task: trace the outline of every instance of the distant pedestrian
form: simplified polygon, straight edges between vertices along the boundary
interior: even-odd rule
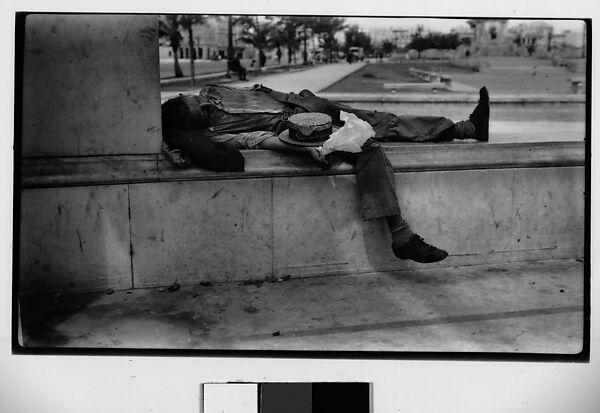
[[[242,54],[238,53],[229,64],[229,69],[233,71],[238,73],[239,80],[246,80],[247,72],[246,68],[241,64],[241,60]]]
[[[259,53],[259,63],[260,63],[259,67],[261,68],[265,66],[266,61],[266,57],[262,50]]]

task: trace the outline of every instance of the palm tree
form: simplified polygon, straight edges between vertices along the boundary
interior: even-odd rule
[[[190,52],[189,56],[190,62],[190,71],[191,85],[195,87],[195,72],[194,61],[195,51],[193,37],[193,26],[197,24],[203,24],[205,21],[205,16],[190,14],[185,15],[180,15],[180,24],[183,30],[187,31],[188,36],[188,40]]]
[[[288,64],[291,64],[292,60],[292,56],[295,54],[299,47],[299,40],[296,35],[299,27],[303,24],[298,17],[283,17],[277,23],[279,27],[278,34],[279,39],[282,44],[286,45],[288,53]]]
[[[337,41],[335,37],[336,33],[346,28],[345,19],[337,17],[314,17],[306,23],[311,27],[313,33],[318,36],[320,44],[328,53],[328,59],[331,60],[334,52],[337,48]]]
[[[179,31],[181,15],[173,14],[168,14],[159,16],[159,36],[168,39],[173,52],[175,77],[179,78],[184,76],[179,63],[178,56],[178,52],[183,39]]]
[[[266,16],[266,20],[260,23],[258,16],[240,16],[237,20],[242,26],[242,33],[239,39],[240,40],[248,44],[252,44],[257,50],[259,55],[258,62],[258,72],[264,64],[263,60],[264,54],[263,49],[267,47],[274,47],[277,37],[276,32],[277,34],[276,28],[272,21],[272,17]]]

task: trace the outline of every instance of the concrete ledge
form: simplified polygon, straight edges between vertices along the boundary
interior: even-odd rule
[[[342,274],[357,274],[438,267],[582,257],[584,249],[585,142],[560,142],[537,144],[386,144],[394,170],[401,211],[415,231],[437,246],[448,250],[451,256],[440,263],[425,265],[396,259],[391,252],[389,235],[383,220],[362,221],[352,165],[337,162],[331,171],[322,171],[303,156],[280,155],[267,151],[248,151],[246,173],[217,173],[195,168],[176,170],[159,155],[24,159],[22,167],[20,238],[20,292],[27,293],[139,288],[168,285],[175,281],[181,284],[273,279],[286,276],[307,277]]]
[[[431,90],[432,92],[435,90],[446,90],[447,88],[446,84],[439,82],[427,82],[423,83],[384,83],[382,88],[389,90],[393,92],[397,91],[416,90]]]
[[[246,161],[246,171],[239,173],[216,172],[194,167],[183,169],[175,168],[160,154],[61,158],[37,158],[23,159],[21,167],[21,188],[34,188],[72,186],[82,186],[133,183],[204,180],[243,179],[265,177],[344,175],[355,173],[353,166],[335,159],[330,170],[323,171],[307,157],[260,150],[243,151]],[[468,143],[457,142],[448,144],[409,144],[391,143],[383,144],[396,172],[436,171],[441,170],[526,168],[537,167],[585,166],[585,142],[511,143],[504,144]]]
[[[382,102],[405,103],[476,103],[478,100],[478,93],[448,93],[440,94],[422,93],[400,94],[378,93],[319,93],[318,95],[323,98],[340,102]],[[549,103],[586,103],[586,96],[581,94],[492,94],[489,101],[494,104],[526,104]]]

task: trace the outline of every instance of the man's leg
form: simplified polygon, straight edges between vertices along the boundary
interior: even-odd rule
[[[309,112],[318,112],[325,113],[331,116],[334,125],[342,126],[343,122],[339,119],[340,111],[344,111],[355,114],[361,119],[369,123],[376,132],[375,139],[384,141],[407,142],[433,142],[448,141],[454,139],[476,139],[482,141],[488,141],[489,99],[487,90],[484,86],[480,91],[479,103],[467,121],[456,122],[441,116],[427,116],[405,115],[398,116],[392,113],[370,110],[356,109],[350,106],[318,97],[308,90],[304,90],[297,94],[293,93],[285,94],[280,92],[272,91],[271,93],[276,99],[301,108]]]
[[[437,142],[450,141],[454,139],[475,139],[479,141],[489,141],[489,95],[486,87],[482,87],[479,92],[479,100],[478,104],[467,120],[454,122],[447,118],[439,116],[426,116],[404,115],[396,116],[392,114],[372,111],[361,111],[357,116],[373,125],[377,133],[376,137],[381,137],[385,140],[399,142]]]
[[[362,218],[367,220],[381,218],[385,218],[392,237],[392,248],[395,255],[399,258],[412,260],[424,263],[440,261],[447,257],[447,252],[425,243],[422,238],[412,232],[407,222],[402,218],[395,189],[395,179],[391,163],[378,143],[370,139],[363,147],[363,151],[353,156],[355,164],[357,184],[360,198]]]

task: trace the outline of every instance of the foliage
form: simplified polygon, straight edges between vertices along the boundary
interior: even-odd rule
[[[348,52],[349,47],[362,47],[367,54],[372,53],[373,49],[372,43],[370,35],[360,30],[359,25],[351,25],[344,30],[345,42],[345,51]]]
[[[388,54],[392,53],[395,49],[396,47],[395,43],[391,40],[390,39],[386,39],[382,41],[381,47],[382,51],[384,54]]]
[[[345,19],[337,17],[314,17],[308,24],[312,31],[319,39],[319,45],[325,49],[329,53],[330,57],[334,52],[338,50],[338,43],[335,34],[346,28]]]
[[[240,16],[236,18],[236,24],[242,25],[242,32],[239,38],[239,40],[252,45],[259,51],[259,67],[264,66],[264,49],[270,49],[276,47],[278,43],[277,35],[278,31],[275,23],[273,17],[267,16],[264,21],[260,22],[257,16]]]
[[[423,26],[418,26],[416,32],[412,35],[411,42],[406,46],[410,49],[414,49],[418,51],[420,57],[420,52],[426,49],[442,49],[440,50],[456,49],[461,43],[459,39],[458,34],[454,33],[446,34],[436,32],[427,34],[425,37],[423,34]]]
[[[286,47],[288,51],[288,55],[289,63],[291,63],[292,57],[299,48],[300,41],[296,35],[298,28],[302,25],[302,21],[297,18],[293,17],[283,17],[278,20],[277,24],[279,45]]]
[[[175,14],[159,15],[159,37],[166,38],[169,42],[169,44],[173,51],[175,77],[183,77],[183,73],[178,61],[178,51],[181,45],[183,39],[179,30],[181,26],[181,15]]]
[[[256,16],[240,16],[236,18],[235,23],[242,26],[242,33],[238,39],[259,49],[274,47],[276,43],[276,37],[277,30],[272,17],[267,16],[266,20],[260,22]]]
[[[188,33],[188,41],[189,47],[193,49],[194,45],[193,44],[193,26],[199,24],[205,23],[206,17],[202,15],[188,14],[184,15],[180,15],[180,20],[179,20],[181,28]],[[192,52],[190,56],[192,57],[196,54]]]
[[[190,61],[190,77],[192,86],[196,85],[195,84],[195,74],[194,59],[196,54],[194,45],[193,36],[193,26],[197,24],[203,24],[205,21],[205,17],[201,15],[181,15],[180,22],[182,28],[187,31],[188,37],[188,44],[190,49],[190,53],[189,57]]]

